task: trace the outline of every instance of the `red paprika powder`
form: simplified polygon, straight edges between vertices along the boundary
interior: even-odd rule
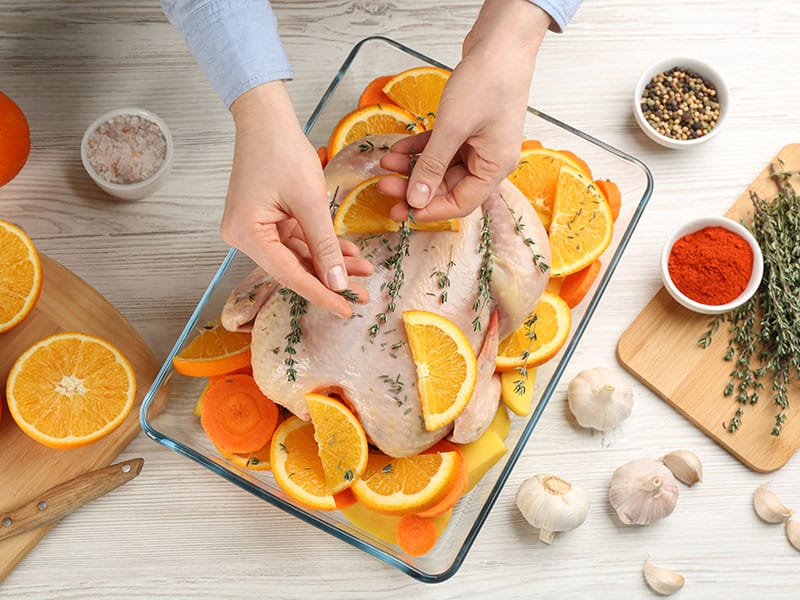
[[[750,279],[753,267],[753,252],[749,243],[737,234],[720,226],[710,226],[682,237],[673,244],[668,260],[668,269],[671,280],[682,293],[694,301],[710,305],[721,305],[732,301],[744,291]]]

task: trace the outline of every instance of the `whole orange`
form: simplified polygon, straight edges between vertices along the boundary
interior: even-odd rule
[[[30,149],[30,133],[27,119],[18,105],[6,95],[0,92],[0,187],[12,180],[17,175],[24,165],[29,155]]]

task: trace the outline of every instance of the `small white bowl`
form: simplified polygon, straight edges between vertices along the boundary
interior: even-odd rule
[[[654,141],[663,146],[674,149],[684,149],[696,146],[707,141],[719,133],[726,121],[730,108],[730,92],[722,76],[711,66],[699,60],[686,57],[676,57],[660,61],[647,68],[640,77],[636,85],[633,96],[633,108],[635,120],[645,134]],[[688,140],[679,140],[660,134],[646,120],[641,108],[641,100],[646,86],[655,75],[669,70],[676,67],[682,67],[699,75],[713,85],[716,90],[716,96],[720,106],[720,114],[715,126],[703,136]]]
[[[763,274],[763,256],[757,241],[747,228],[727,217],[713,216],[695,219],[685,224],[674,231],[665,242],[661,257],[661,272],[664,285],[672,297],[680,304],[686,308],[699,313],[713,315],[727,312],[737,308],[749,300],[756,292],[760,284]],[[725,304],[715,305],[704,304],[691,299],[682,293],[673,282],[669,274],[668,261],[672,248],[676,241],[686,235],[706,228],[715,226],[724,228],[738,235],[748,242],[753,252],[753,266],[749,282],[741,294],[733,300]]]
[[[107,112],[93,121],[86,130],[81,141],[81,158],[84,168],[96,185],[109,194],[124,200],[134,200],[146,197],[153,193],[163,184],[171,170],[173,155],[173,140],[170,130],[164,121],[154,113],[144,109],[133,107],[126,107]],[[115,117],[123,115],[130,115],[137,116],[155,123],[163,134],[166,142],[165,158],[159,168],[149,177],[141,181],[128,184],[121,184],[110,182],[99,175],[90,164],[88,156],[88,142],[93,132],[105,122]]]

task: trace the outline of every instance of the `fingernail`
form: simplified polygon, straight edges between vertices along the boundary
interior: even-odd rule
[[[346,289],[348,284],[348,279],[343,266],[339,265],[335,265],[328,270],[327,277],[327,284],[329,288],[335,291],[342,291]]]
[[[418,182],[414,184],[408,197],[408,204],[415,208],[424,208],[429,203],[430,197],[430,188],[427,184]]]

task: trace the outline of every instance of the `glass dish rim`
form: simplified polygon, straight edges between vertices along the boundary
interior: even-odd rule
[[[528,112],[597,146],[638,167],[646,177],[646,187],[603,275],[541,396],[539,403],[531,414],[487,498],[469,529],[465,539],[449,566],[441,572],[429,573],[415,567],[353,535],[275,496],[207,458],[190,447],[158,431],[148,420],[148,412],[158,392],[166,383],[172,371],[172,359],[180,350],[194,329],[208,301],[239,251],[230,249],[197,304],[143,399],[139,412],[140,424],[146,435],[156,442],[198,463],[228,481],[272,505],[333,536],[360,549],[424,583],[438,583],[447,580],[458,571],[477,537],[552,396],[596,309],[652,195],[654,184],[653,174],[641,160],[529,106]],[[451,70],[448,66],[386,36],[369,36],[356,43],[351,49],[304,125],[304,133],[308,134],[362,47],[369,42],[382,42],[423,62]]]

